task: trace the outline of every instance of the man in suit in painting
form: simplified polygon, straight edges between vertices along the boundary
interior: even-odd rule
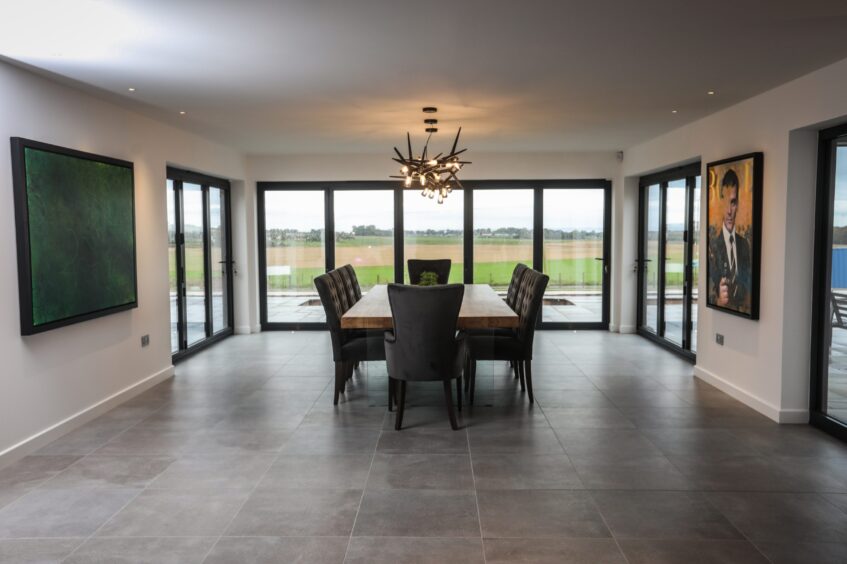
[[[720,197],[724,207],[721,229],[712,238],[709,243],[710,279],[709,289],[711,302],[718,306],[746,313],[750,311],[750,304],[752,276],[751,247],[747,237],[739,234],[736,229],[736,220],[739,203],[739,180],[737,175],[731,168],[724,175],[720,185]]]

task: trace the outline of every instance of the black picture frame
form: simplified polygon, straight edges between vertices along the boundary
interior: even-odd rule
[[[761,237],[764,156],[762,152],[753,152],[707,163],[705,186],[707,191],[706,204],[706,237],[707,241],[706,280],[706,304],[708,308],[752,320],[758,320],[760,311]],[[715,224],[713,216],[717,206],[723,205],[720,189],[728,170],[735,171],[747,161],[751,162],[751,171],[739,178],[738,196],[739,206],[750,206],[750,226],[743,226],[744,234],[738,240],[736,255],[748,254],[748,257],[739,257],[735,272],[740,274],[741,278],[727,276],[725,260],[720,260],[728,254],[726,250],[721,251],[721,241],[717,238],[724,223]],[[728,280],[727,286],[732,289],[729,294],[734,296],[749,294],[749,299],[736,298],[736,304],[719,304],[717,297],[719,280]],[[739,234],[736,215],[733,230],[735,234]],[[748,263],[749,273],[740,272],[745,266],[742,262]],[[742,241],[748,245],[747,251],[742,251]]]
[[[137,256],[137,243],[135,207],[134,166],[132,162],[18,137],[10,137],[16,231],[21,335],[28,336],[138,307]],[[27,176],[25,154],[26,149],[31,149],[110,165],[129,169],[132,228],[132,289],[133,299],[128,302],[43,323],[35,323],[33,316],[33,275],[31,249],[31,231],[27,192]]]

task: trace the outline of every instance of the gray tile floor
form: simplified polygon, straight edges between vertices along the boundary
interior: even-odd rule
[[[450,431],[439,385],[410,386],[404,431],[393,431],[393,414],[387,414],[385,365],[369,362],[350,385],[343,405],[332,408],[330,346],[325,332],[281,332],[231,338],[178,366],[177,376],[0,472],[0,562],[78,562],[539,563],[748,563],[847,562],[847,447],[807,426],[778,426],[691,376],[691,367],[641,338],[597,332],[541,332],[536,337],[534,372],[537,405],[530,407],[503,362],[480,366],[476,407],[463,409],[461,431]]]

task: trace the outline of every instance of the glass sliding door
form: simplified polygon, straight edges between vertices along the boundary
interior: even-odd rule
[[[696,292],[699,269],[698,250],[694,248],[699,242],[699,200],[700,164],[695,164],[642,178],[640,192],[640,220],[639,251],[635,266],[638,273],[638,332],[663,344],[689,358],[693,358],[694,342],[696,335]]]
[[[646,187],[644,197],[646,201],[643,213],[645,218],[644,242],[642,252],[644,256],[642,268],[643,275],[642,286],[644,310],[643,319],[643,325],[646,330],[658,333],[659,321],[658,299],[659,291],[659,278],[658,269],[660,265],[659,247],[661,215],[662,211],[661,202],[661,187],[658,183]]]
[[[178,290],[178,278],[177,273],[179,268],[177,258],[177,206],[176,201],[177,193],[174,189],[174,182],[168,178],[166,183],[167,191],[166,197],[167,203],[168,231],[169,277],[170,331],[171,354],[178,352],[180,347],[179,329],[181,312],[179,307]]]
[[[542,269],[550,278],[542,308],[542,322],[557,324],[593,324],[597,326],[608,326],[608,269],[609,252],[607,237],[609,217],[609,189],[599,188],[544,188],[543,193],[543,222]]]
[[[847,125],[822,131],[820,135],[818,189],[816,221],[813,316],[813,338],[811,402],[811,423],[847,441]]]
[[[183,218],[182,228],[185,283],[185,300],[187,345],[190,346],[207,337],[207,322],[206,318],[207,304],[206,271],[204,221],[204,193],[201,185],[185,182],[182,186]]]
[[[362,291],[366,292],[377,284],[386,284],[394,281],[394,192],[390,190],[336,190],[334,194],[335,266],[339,267],[350,263],[354,268]]]
[[[167,193],[171,329],[170,333],[171,349],[175,357],[232,333],[232,261],[230,253],[229,183],[223,180],[168,168]]]
[[[512,272],[516,264],[523,263],[532,266],[533,256],[533,237],[534,191],[530,189],[478,189],[473,192],[473,279],[474,283],[491,285],[497,292],[505,295],[511,280]]]
[[[325,246],[325,190],[288,190],[266,192],[263,199],[265,310],[266,321],[273,323],[325,323],[325,316],[313,280],[327,269]]]
[[[665,192],[664,255],[664,308],[665,338],[679,346],[683,345],[684,328],[686,241],[685,243],[687,200],[687,187],[685,178],[668,182]]]
[[[209,198],[209,242],[211,257],[210,263],[212,323],[212,334],[217,333],[230,327],[229,318],[229,296],[227,274],[230,258],[227,253],[227,246],[225,242],[228,236],[225,217],[227,213],[225,195],[222,189],[210,186],[208,190]]]
[[[464,196],[462,190],[455,190],[445,199],[443,204],[438,204],[432,199],[422,197],[419,190],[405,190],[403,194],[404,261],[411,259],[452,259],[449,283],[462,283],[464,279]],[[409,281],[408,268],[403,264],[405,284]]]
[[[325,314],[313,283],[316,276],[347,264],[353,265],[363,293],[382,283],[409,283],[407,263],[409,259],[451,259],[450,283],[484,283],[505,296],[516,263],[524,263],[551,276],[539,321],[543,328],[608,328],[611,186],[607,180],[488,181],[468,181],[462,189],[454,190],[442,204],[421,196],[420,189],[407,189],[391,181],[309,182],[261,182],[257,184],[260,305],[261,325],[265,330],[326,329]]]

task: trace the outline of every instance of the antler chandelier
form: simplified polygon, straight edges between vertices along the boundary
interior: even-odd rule
[[[408,156],[404,156],[395,146],[394,150],[397,156],[391,159],[401,164],[400,175],[393,175],[389,178],[398,178],[404,180],[404,186],[408,189],[418,184],[422,189],[421,195],[433,199],[437,194],[439,205],[443,203],[454,187],[464,188],[456,175],[464,164],[472,164],[468,161],[460,160],[459,156],[468,149],[457,150],[461,128],[460,126],[449,154],[439,153],[432,157],[428,157],[428,145],[433,133],[438,131],[436,127],[437,120],[431,118],[423,121],[429,126],[425,129],[429,134],[421,155],[414,156],[410,135],[407,131],[407,138]],[[422,110],[426,113],[434,113],[438,109],[431,107],[427,107]]]

